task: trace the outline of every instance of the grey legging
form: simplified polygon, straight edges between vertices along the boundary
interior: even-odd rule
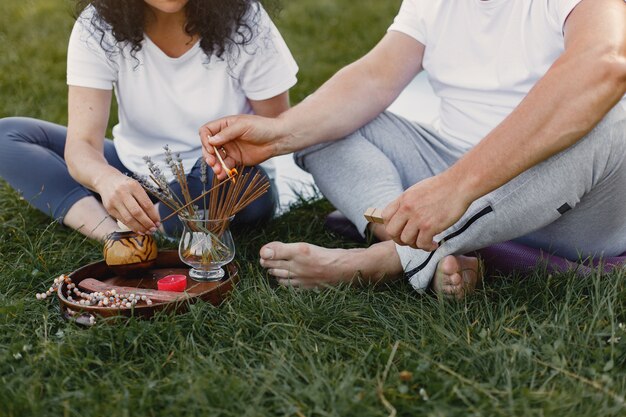
[[[591,133],[569,148],[523,173],[508,183],[474,202],[458,222],[435,238],[441,245],[432,253],[403,246],[396,246],[405,272],[415,288],[421,289],[427,286],[439,261],[446,255],[465,253],[497,243],[514,239],[526,245],[542,249],[571,260],[593,256],[613,256],[626,252],[626,114],[619,103]],[[363,213],[367,207],[384,207],[412,185],[444,170],[454,163],[464,152],[444,139],[431,129],[389,113],[383,113],[376,119],[346,138],[335,142],[315,146],[296,154],[296,162],[311,173],[323,194],[363,232],[367,225]]]
[[[67,131],[66,127],[47,122],[29,118],[13,117],[0,119],[0,177],[4,179],[32,205],[47,215],[62,223],[65,214],[76,202],[85,197],[98,195],[76,182],[69,174],[64,158],[64,151]],[[236,217],[233,226],[247,225],[265,221],[272,217],[277,203],[276,192],[272,190],[241,211]],[[106,139],[104,145],[104,156],[109,164],[125,174],[132,175],[117,156],[113,141]],[[200,159],[187,176],[192,196],[201,194],[202,184],[200,180]],[[175,216],[163,224],[167,234],[176,234],[181,225]],[[159,210],[162,218],[171,213],[170,209],[160,203]],[[180,197],[180,188],[177,183],[172,183],[172,188]],[[249,168],[258,169],[264,173],[262,168]],[[208,176],[213,173],[209,169]]]

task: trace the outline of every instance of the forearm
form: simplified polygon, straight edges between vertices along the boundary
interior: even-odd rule
[[[459,184],[460,190],[471,202],[499,187],[526,170],[572,145],[590,131],[621,98],[626,91],[626,65],[615,51],[597,49],[579,53],[564,54],[537,84],[515,110],[474,148],[445,173],[454,182]]]
[[[102,179],[115,175],[120,175],[120,172],[109,164],[104,157],[103,150],[96,147],[89,142],[69,139],[66,147],[65,156],[66,161],[70,175],[78,182],[87,188],[98,193],[99,184]]]
[[[98,184],[100,180],[112,174],[121,174],[117,170],[108,164],[104,156],[104,137],[107,125],[112,94],[111,90],[101,90],[74,86],[70,86],[68,94],[68,127],[67,138],[64,156],[71,176],[82,185],[98,193]]]

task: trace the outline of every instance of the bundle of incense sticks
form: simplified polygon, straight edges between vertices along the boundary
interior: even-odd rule
[[[226,220],[220,224],[219,229],[214,231],[219,237],[228,225],[228,220],[261,196],[269,190],[270,184],[268,178],[257,170],[249,170],[245,171],[242,166],[237,169],[233,169],[229,178],[220,182],[214,175],[211,190],[208,194],[208,203],[205,210],[205,219],[214,220]]]
[[[209,189],[207,178],[207,165],[203,159],[201,167],[201,181],[203,185],[203,192],[193,199],[190,192],[185,171],[179,154],[173,155],[170,149],[166,145],[165,150],[165,161],[168,165],[175,179],[181,185],[181,196],[175,194],[171,188],[170,183],[161,170],[149,157],[144,157],[150,172],[150,176],[137,178],[145,190],[171,209],[174,212],[161,220],[165,221],[175,215],[188,220],[222,220],[220,229],[212,232],[220,234],[228,227],[229,220],[235,215],[269,190],[270,183],[267,177],[257,170],[244,170],[242,166],[229,170],[229,177],[220,182],[218,178],[214,175]]]

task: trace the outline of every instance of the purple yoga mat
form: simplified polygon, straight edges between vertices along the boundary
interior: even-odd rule
[[[551,273],[558,272],[575,271],[584,276],[599,267],[606,272],[611,272],[614,268],[626,265],[626,253],[616,257],[582,260],[579,262],[574,262],[561,257],[549,254],[539,249],[533,248],[510,241],[490,246],[477,251],[480,256],[485,262],[488,273],[492,274],[497,272],[505,274],[519,273],[524,274],[530,272],[539,265],[545,265],[546,271]]]

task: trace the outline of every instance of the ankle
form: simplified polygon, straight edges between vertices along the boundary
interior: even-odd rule
[[[373,284],[388,282],[396,280],[402,276],[403,270],[400,259],[395,249],[395,244],[391,241],[384,241],[373,245],[365,249],[358,252],[353,252],[354,256],[348,257],[349,268],[354,272],[356,278],[357,276],[365,282]]]

